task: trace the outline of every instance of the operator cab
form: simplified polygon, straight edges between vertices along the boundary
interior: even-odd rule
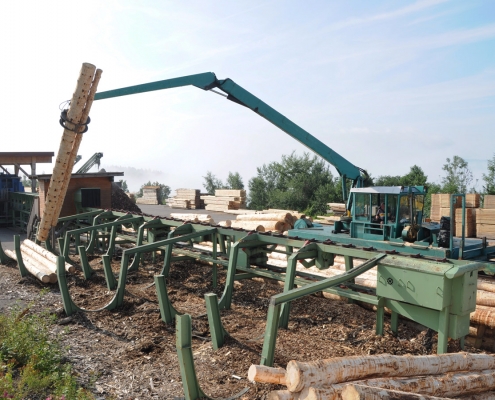
[[[349,231],[351,237],[374,240],[388,240],[392,241],[399,240],[415,241],[424,239],[424,233],[421,227],[423,216],[423,210],[426,191],[423,186],[393,186],[389,187],[378,187],[356,188],[351,189],[351,218],[343,219],[341,228]]]

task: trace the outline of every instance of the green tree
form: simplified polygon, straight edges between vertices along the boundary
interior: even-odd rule
[[[120,180],[121,188],[125,193],[129,192],[128,186],[126,180]]]
[[[403,176],[400,180],[401,186],[425,186],[427,183],[427,177],[421,167],[415,165],[410,168],[409,173]]]
[[[159,193],[161,201],[161,204],[165,204],[167,199],[171,192],[171,188],[168,186],[164,184],[160,183],[156,181],[154,182],[148,181],[147,183],[143,184],[136,195],[136,197],[142,197],[143,195],[143,188],[146,186],[159,186],[160,188],[160,193]]]
[[[386,175],[384,176],[380,176],[374,180],[374,186],[401,186],[401,179],[403,179],[399,176],[390,176]]]
[[[459,156],[454,156],[452,160],[449,158],[446,159],[446,163],[442,168],[446,174],[442,179],[442,192],[451,194],[456,193],[466,193],[473,179],[472,171],[468,167],[468,163],[464,159]]]
[[[206,176],[203,176],[204,182],[203,186],[206,190],[208,194],[213,195],[215,194],[215,190],[224,188],[224,186],[221,180],[216,177],[211,171],[207,171],[207,172]]]
[[[336,200],[335,189],[338,180],[334,178],[325,162],[315,156],[311,157],[308,153],[298,156],[294,153],[282,156],[281,162],[274,162],[257,168],[257,176],[251,179],[248,184],[249,190],[249,208],[254,209],[276,208],[303,211],[311,216],[327,212],[327,202],[341,201],[341,194]]]
[[[244,189],[244,184],[242,178],[238,172],[233,173],[229,172],[226,183],[226,187],[229,189],[235,189],[240,190]]]
[[[485,194],[494,195],[495,193],[495,153],[493,157],[491,160],[488,160],[487,173],[482,175],[485,184],[484,188],[484,192]]]

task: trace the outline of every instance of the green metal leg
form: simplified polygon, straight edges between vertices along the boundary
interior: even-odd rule
[[[385,299],[384,298],[380,298],[377,305],[376,320],[376,335],[378,335],[382,336],[384,331],[384,303]]]
[[[91,275],[92,275],[93,271],[88,261],[85,246],[81,246],[83,245],[77,247],[80,258],[81,267],[83,272],[84,277],[86,280],[90,279]]]
[[[212,236],[212,242],[213,246],[212,251],[212,258],[216,260],[217,258],[217,250],[218,236],[215,232]],[[212,267],[212,284],[215,289],[217,286],[217,274],[218,264],[213,262]]]
[[[220,310],[218,304],[218,299],[216,294],[210,293],[205,295],[206,306],[211,338],[212,340],[213,349],[216,350],[223,346],[225,338],[227,335],[227,333],[223,327],[220,316]]]
[[[10,259],[4,252],[0,241],[0,263],[4,264],[8,262]]]
[[[104,270],[104,272],[107,284],[107,288],[110,290],[114,290],[117,286],[117,282],[115,277],[111,268],[111,257],[108,255],[104,255],[103,254],[102,259]]]
[[[231,253],[229,259],[228,269],[224,291],[220,300],[219,305],[220,309],[230,309],[232,299],[235,276],[238,256],[241,243],[237,242],[231,247]]]
[[[20,248],[20,236],[18,235],[14,235],[14,250],[17,258],[17,262],[18,268],[20,272],[21,277],[24,277],[28,275],[28,272],[23,262],[22,255]]]
[[[196,375],[192,350],[192,329],[191,316],[187,314],[180,316],[179,314],[176,318],[176,346],[179,362],[182,381],[185,398],[187,400],[195,400],[203,397],[207,397],[201,389]]]
[[[119,276],[118,284],[116,293],[114,297],[111,302],[107,305],[106,309],[111,310],[121,306],[123,303],[125,291],[125,286],[126,282],[129,263],[129,254],[128,256],[124,250],[124,254],[121,262],[121,266]]]
[[[438,337],[437,350],[437,354],[442,354],[447,352],[448,342],[448,337],[449,315],[450,307],[446,307],[439,312],[439,320]]]
[[[112,258],[113,258],[115,247],[115,243],[117,226],[112,226],[109,240],[107,253],[106,254]]]
[[[66,277],[65,264],[65,258],[62,256],[58,256],[57,259],[57,264],[56,264],[58,283],[62,299],[63,306],[66,313],[69,316],[76,312],[80,310],[80,308],[76,306],[72,299],[71,299],[69,291]]]
[[[70,246],[70,242],[69,240],[66,244],[63,237],[58,237],[57,240],[59,250],[58,254],[60,255],[64,255],[66,262],[69,262],[70,260],[69,256]],[[66,251],[65,249],[65,244],[67,247]]]
[[[161,319],[166,323],[171,323],[179,313],[172,306],[168,296],[165,279],[164,275],[156,275],[154,278],[159,304]]]
[[[288,259],[284,286],[284,292],[288,292],[294,288],[294,282],[296,274],[297,258],[297,253],[292,254]],[[279,327],[287,329],[288,328],[289,316],[290,312],[291,302],[287,302],[282,304],[281,309],[280,323]]]
[[[274,305],[270,304],[268,312],[266,329],[265,333],[261,359],[260,364],[267,366],[273,366],[274,360],[274,355],[279,321],[280,309],[280,305]]]

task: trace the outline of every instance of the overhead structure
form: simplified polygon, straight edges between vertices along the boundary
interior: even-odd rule
[[[103,153],[97,152],[99,153],[96,153],[74,173],[78,174],[82,174],[86,173],[95,165],[100,166],[100,161],[103,156]]]
[[[31,186],[33,189],[33,193],[36,186],[36,178],[34,177],[36,174],[36,165],[42,163],[52,163],[52,159],[54,155],[54,152],[0,152],[0,167],[5,174],[10,174],[6,167],[10,166],[14,166],[14,172],[12,175],[18,176],[20,170],[26,176],[31,178]],[[30,166],[31,174],[24,170],[22,166],[26,166]]]

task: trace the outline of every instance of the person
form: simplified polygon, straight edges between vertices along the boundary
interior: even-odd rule
[[[383,222],[385,218],[385,204],[383,201],[378,208],[376,213],[375,220],[378,222],[384,223]]]
[[[302,214],[299,219],[295,222],[294,227],[294,229],[304,229],[313,227],[313,225],[310,219],[305,216],[307,215]]]

